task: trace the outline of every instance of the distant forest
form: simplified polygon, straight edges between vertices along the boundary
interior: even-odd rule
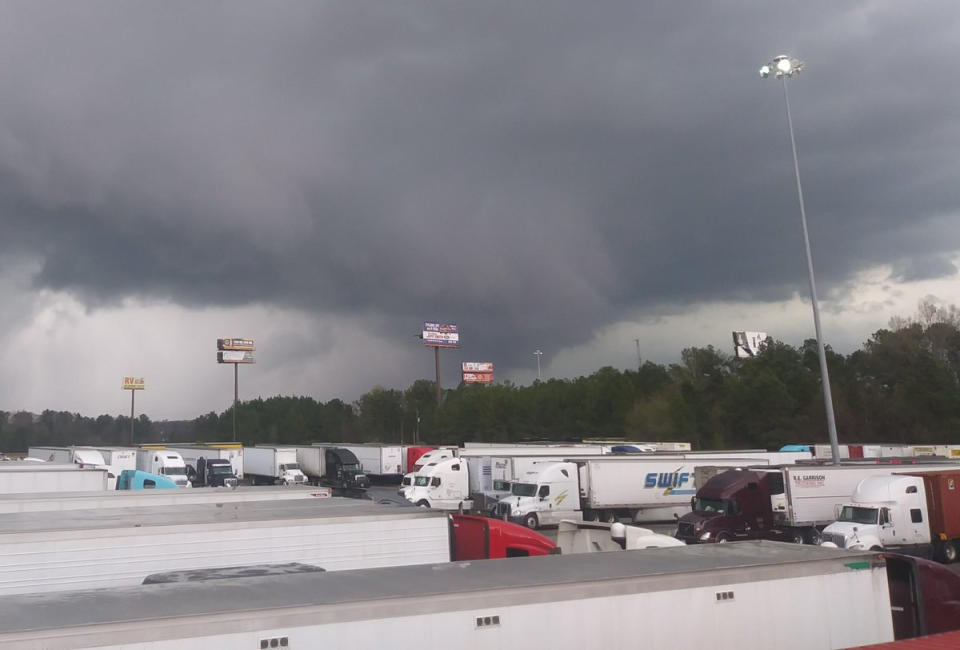
[[[697,448],[775,448],[788,443],[826,442],[827,436],[815,341],[811,339],[798,348],[768,338],[768,345],[755,358],[739,359],[712,347],[683,349],[680,363],[667,365],[644,362],[635,370],[621,371],[608,366],[576,379],[552,379],[524,387],[505,382],[489,385],[463,385],[444,391],[441,405],[436,405],[434,381],[418,380],[405,390],[375,387],[351,405],[336,398],[324,403],[309,397],[270,397],[241,402],[237,412],[238,440],[245,444],[362,441],[441,443],[471,441],[569,440],[587,437],[621,438],[644,441],[689,441]],[[956,443],[960,438],[960,311],[923,302],[916,316],[894,319],[849,357],[827,351],[838,433],[841,442]],[[25,451],[29,445],[130,444],[130,418],[105,415],[94,417],[48,410],[40,414],[0,412],[0,451]],[[220,413],[210,412],[191,421],[152,421],[143,414],[134,423],[134,442],[175,441],[227,441],[233,438],[233,408]]]

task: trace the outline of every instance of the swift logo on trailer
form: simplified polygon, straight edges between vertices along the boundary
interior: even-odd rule
[[[691,481],[691,473],[678,471],[683,467],[674,472],[658,473],[653,472],[646,474],[645,479],[644,488],[664,488],[664,496],[668,496],[672,494],[695,494],[695,489],[683,487]]]

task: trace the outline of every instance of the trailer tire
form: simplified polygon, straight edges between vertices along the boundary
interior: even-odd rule
[[[791,529],[787,534],[789,539],[792,543],[800,545],[804,544],[804,536],[802,531],[797,529]]]
[[[426,500],[423,499],[419,501],[416,504],[417,507],[421,507],[430,508],[430,503]]]
[[[805,531],[804,536],[804,543],[812,545],[819,545],[822,540],[822,536],[820,532],[817,528],[810,528]]]
[[[615,523],[619,521],[616,510],[607,510],[603,512],[602,521],[606,523]]]
[[[524,517],[524,525],[528,528],[532,530],[537,530],[539,526],[539,521],[537,516],[534,512]]]
[[[958,554],[956,545],[952,542],[949,541],[945,542],[940,542],[936,548],[936,557],[941,562],[947,564],[956,562]]]
[[[583,509],[583,521],[596,521],[598,517],[597,511],[590,509]]]

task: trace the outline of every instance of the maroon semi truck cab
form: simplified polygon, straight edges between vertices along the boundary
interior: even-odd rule
[[[689,544],[723,542],[747,539],[781,539],[773,527],[774,517],[771,504],[770,473],[745,470],[729,470],[716,475],[705,483],[691,500],[692,511],[679,519],[676,537]]]

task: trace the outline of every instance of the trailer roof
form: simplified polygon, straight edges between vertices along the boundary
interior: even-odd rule
[[[328,520],[354,518],[381,519],[445,517],[443,512],[422,508],[381,505],[368,500],[331,497],[320,499],[300,499],[273,501],[251,501],[153,506],[91,510],[46,511],[4,514],[0,521],[0,541],[6,535],[41,532],[95,531],[102,535],[105,530],[136,529],[169,526],[193,526],[205,524],[268,523],[287,520]]]
[[[70,592],[0,596],[0,634],[151,620],[245,612],[364,603],[373,608],[394,599],[431,601],[438,611],[450,609],[450,595],[482,594],[488,606],[498,605],[497,596],[518,588],[576,589],[581,596],[596,595],[604,582],[619,593],[625,588],[647,591],[711,584],[725,585],[797,575],[817,575],[863,569],[877,554],[762,541],[720,545],[705,545],[632,551],[532,557],[246,578]]]
[[[138,497],[151,499],[155,495],[159,497],[171,495],[164,490],[147,490],[107,490],[68,492],[36,492],[3,494],[0,498],[4,501],[28,502],[37,501],[69,501],[93,499],[114,499],[121,501],[126,498]],[[256,495],[279,492],[299,494],[305,498],[323,491],[313,487],[297,486],[239,486],[235,488],[216,487],[206,488],[178,489],[177,496],[189,499],[192,495],[196,496],[221,494],[228,496],[239,495],[233,498],[243,500],[241,495],[248,494]]]
[[[51,471],[49,472],[62,471],[97,471],[101,472],[106,471],[105,468],[95,468],[89,465],[82,467],[78,464],[72,463],[59,463],[21,460],[19,461],[4,461],[0,462],[0,472]]]

